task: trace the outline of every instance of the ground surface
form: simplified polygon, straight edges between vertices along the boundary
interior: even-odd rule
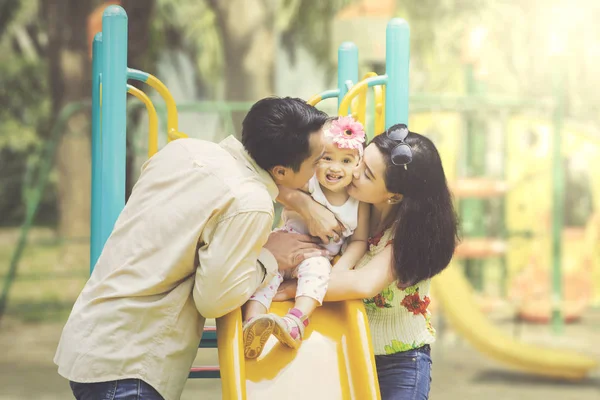
[[[12,288],[7,312],[0,322],[0,400],[62,400],[72,398],[67,382],[56,373],[56,368],[52,361],[61,330],[70,308],[86,280],[88,268],[72,256],[82,253],[80,249],[65,251],[65,245],[53,242],[52,233],[35,231],[32,239],[34,244],[26,250],[19,269],[19,278]],[[434,361],[431,399],[465,400],[494,399],[600,400],[600,371],[596,371],[586,382],[574,384],[549,381],[510,371],[477,353],[471,346],[442,325],[436,317],[439,336],[432,355]],[[510,318],[491,315],[492,319],[508,334],[516,336],[525,341],[552,346],[561,346],[592,355],[600,360],[600,310],[596,309],[588,312],[580,323],[567,326],[563,335],[558,337],[552,335],[548,326],[540,325],[515,324]],[[221,398],[220,380],[188,380],[182,400],[209,400]],[[4,278],[13,249],[17,232],[0,232],[0,278]],[[216,350],[200,350],[196,365],[216,363]]]

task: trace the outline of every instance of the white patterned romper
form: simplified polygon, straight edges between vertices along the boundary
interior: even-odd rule
[[[327,289],[330,272],[332,267],[330,259],[321,256],[311,258],[304,261],[285,278],[298,278],[296,297],[306,296],[315,299],[321,304]],[[352,235],[358,224],[358,215],[359,201],[351,197],[342,205],[336,206],[329,203],[316,177],[312,176],[308,184],[308,190],[313,199],[330,210],[342,224],[344,228],[341,239],[337,242],[322,245],[322,247],[329,251],[331,258],[339,253],[345,243],[347,238]],[[269,309],[273,298],[277,292],[279,286],[284,278],[280,273],[267,284],[258,289],[250,299],[259,302]],[[283,209],[282,216],[285,225],[279,230],[309,235],[308,226],[298,213],[288,209]]]

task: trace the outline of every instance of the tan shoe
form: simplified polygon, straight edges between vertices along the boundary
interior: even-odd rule
[[[243,334],[244,354],[246,358],[251,359],[258,358],[262,352],[266,343],[273,331],[275,324],[272,315],[264,314],[256,317],[252,318],[243,325]]]

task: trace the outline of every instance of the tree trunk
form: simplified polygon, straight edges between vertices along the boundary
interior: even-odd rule
[[[156,61],[156,52],[150,51],[152,45],[151,41],[150,28],[151,20],[154,13],[155,4],[155,0],[122,0],[122,6],[126,11],[128,15],[128,66],[135,69],[143,70],[150,73],[155,74],[152,70]],[[135,169],[135,148],[132,141],[128,138],[127,143],[126,178],[126,198],[128,199],[135,182],[138,173]],[[141,115],[147,113],[144,107],[127,121],[133,125],[139,123]],[[144,91],[148,92],[148,86],[140,82],[134,81],[129,82]],[[140,100],[132,99],[129,95],[129,100],[138,102]]]
[[[59,234],[66,242],[65,253],[61,264],[66,268],[85,263],[88,255],[87,246],[90,230],[90,188],[91,184],[90,123],[90,111],[82,111],[71,117],[68,122],[59,142],[56,158],[58,177],[57,189],[59,218]],[[56,117],[66,104],[89,99],[91,91],[91,73],[86,31],[87,18],[96,2],[92,0],[54,0],[40,2],[42,11],[46,19],[48,32],[49,76],[53,113],[53,123],[57,123]]]
[[[72,266],[88,265],[89,261],[91,162],[90,111],[84,111],[73,116],[69,119],[58,146],[56,163],[58,175],[57,192],[59,216],[59,235],[66,241],[65,252],[61,263],[65,269]],[[55,0],[41,2],[42,11],[47,21],[50,82],[54,119],[67,103],[91,99],[91,64],[88,51],[90,45],[86,36],[88,16],[101,1],[95,0]],[[129,15],[129,58],[138,68],[142,68],[148,51],[148,34],[154,1],[145,1],[143,7],[130,0],[123,0],[123,5]]]
[[[230,101],[256,101],[264,97],[274,94],[275,13],[276,9],[276,2],[271,0],[231,0],[227,1],[209,0],[210,5],[216,15],[224,52],[225,84],[225,100]],[[239,136],[241,132],[241,121],[246,113],[234,113],[234,126]]]

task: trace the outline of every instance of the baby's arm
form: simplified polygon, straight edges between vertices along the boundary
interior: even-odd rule
[[[354,268],[354,267],[364,255],[367,250],[367,244],[369,229],[370,205],[366,203],[360,203],[358,211],[358,220],[357,227],[354,232],[349,238],[348,246],[334,267],[337,270],[349,270]]]

